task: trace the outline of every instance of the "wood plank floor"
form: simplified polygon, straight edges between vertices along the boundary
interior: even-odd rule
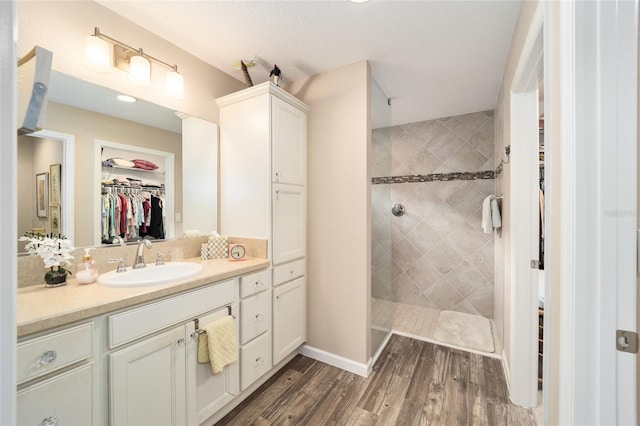
[[[511,404],[507,396],[507,388],[499,360],[404,337],[393,335],[367,379],[300,355],[295,358],[217,424],[222,425],[464,425],[535,425],[535,418],[531,410]]]

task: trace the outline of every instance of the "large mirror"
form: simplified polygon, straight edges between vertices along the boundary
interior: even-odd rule
[[[101,194],[108,191],[128,191],[120,189],[117,184],[107,190],[100,181],[142,182],[150,187],[143,189],[163,197],[166,206],[164,238],[182,235],[183,190],[182,149],[182,119],[169,109],[140,100],[132,103],[121,102],[114,91],[52,71],[44,132],[19,138],[19,214],[18,235],[35,229],[57,231],[73,237],[75,247],[94,246],[103,242]],[[141,160],[153,163],[160,167],[149,170],[131,169],[126,161]],[[100,160],[122,157],[124,164],[105,167]],[[207,165],[207,170],[217,170],[217,161]],[[217,195],[217,182],[212,182],[212,190]],[[217,131],[213,137],[217,144]],[[153,186],[158,186],[157,191],[153,191]],[[19,253],[24,248],[18,245]]]

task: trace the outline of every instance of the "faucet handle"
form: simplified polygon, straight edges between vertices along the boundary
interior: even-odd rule
[[[169,255],[171,255],[171,251],[164,253],[158,252],[155,266],[161,266],[165,264],[164,257],[164,256]]]
[[[120,258],[112,258],[108,259],[109,264],[110,263],[113,263],[118,262],[118,266],[116,270],[117,273],[124,272],[126,272],[126,266],[123,258],[122,257]]]

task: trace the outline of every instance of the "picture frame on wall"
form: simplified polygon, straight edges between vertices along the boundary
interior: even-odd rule
[[[50,165],[50,172],[49,177],[50,183],[50,205],[61,205],[61,163]]]
[[[59,205],[55,206],[50,204],[50,228],[52,234],[56,235],[61,233],[61,208]]]
[[[36,174],[36,197],[37,217],[45,219],[48,218],[49,198],[49,173],[42,173]]]

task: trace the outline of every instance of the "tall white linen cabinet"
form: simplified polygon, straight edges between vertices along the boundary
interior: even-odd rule
[[[220,108],[220,208],[221,230],[222,234],[268,240],[272,271],[272,342],[273,366],[300,346],[306,339],[306,195],[307,115],[309,107],[273,83],[267,82],[215,100]]]

